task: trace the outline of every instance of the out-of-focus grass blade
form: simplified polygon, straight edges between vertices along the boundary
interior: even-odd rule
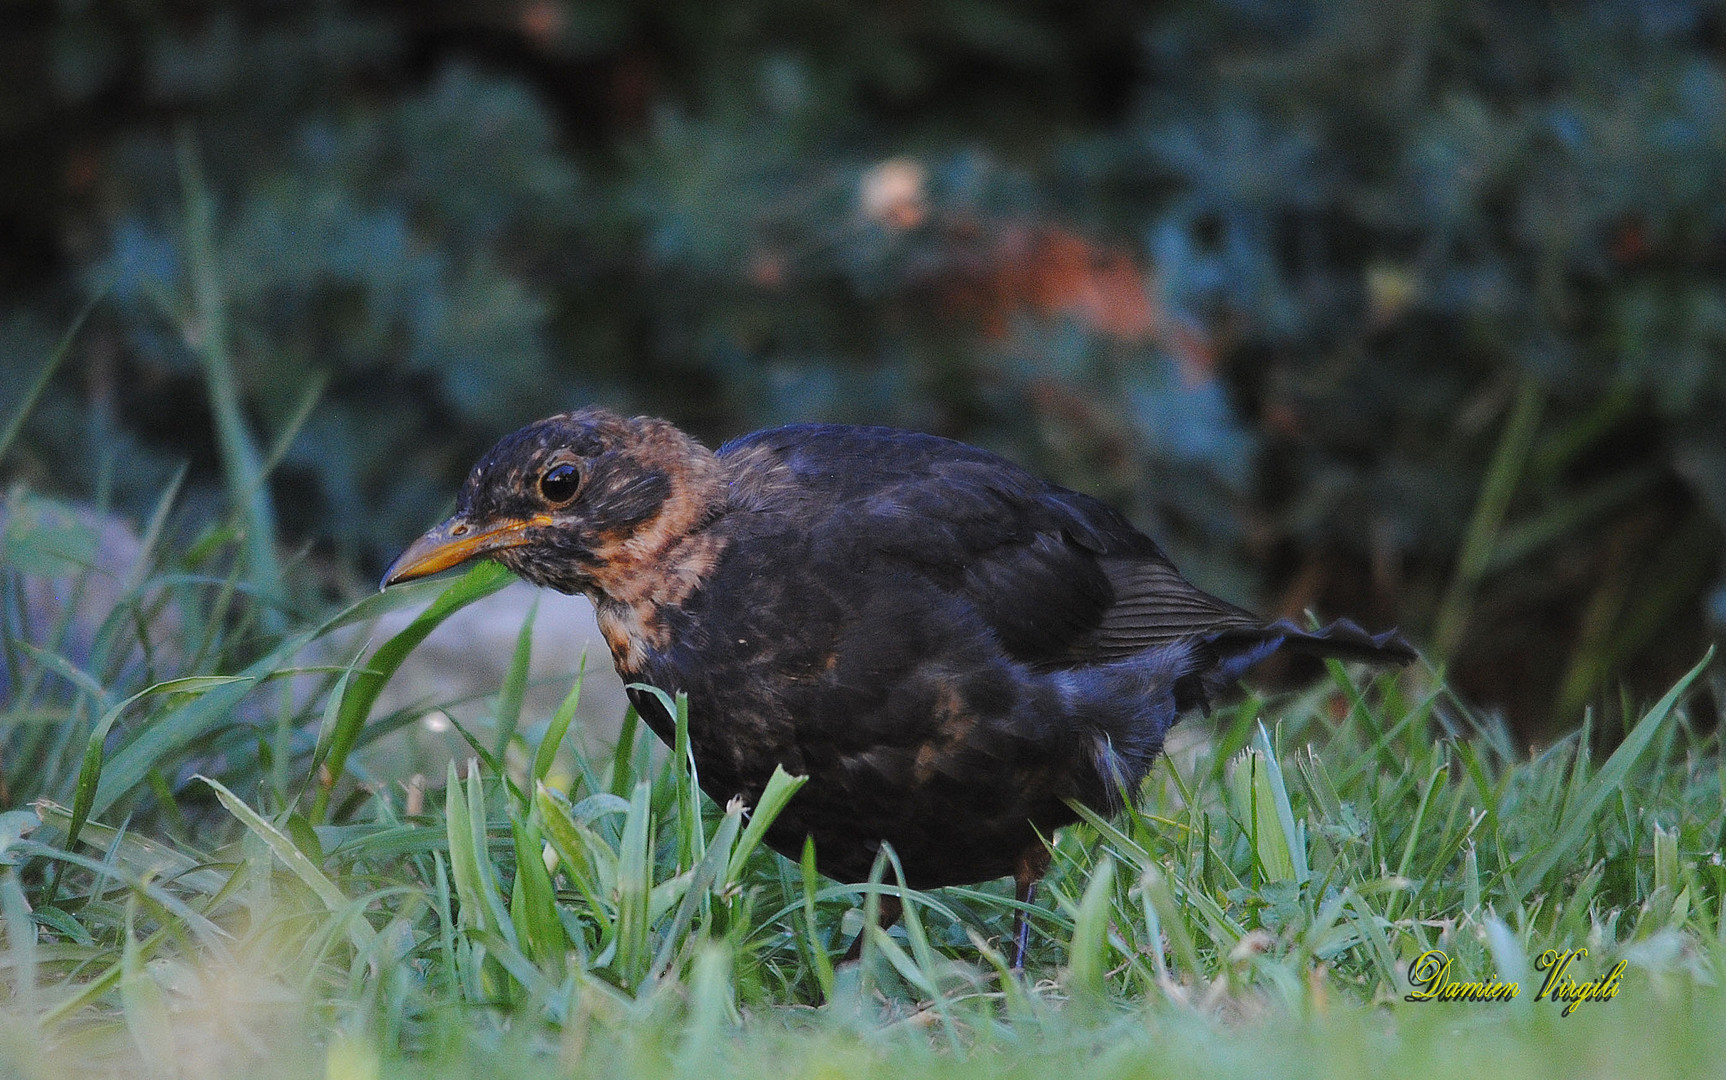
[[[257,486],[263,485],[285,457],[318,403],[331,378],[327,369],[308,373],[298,401],[281,422],[252,482],[253,486],[244,493],[249,500]]]
[[[1525,471],[1544,409],[1544,392],[1540,381],[1529,375],[1523,381],[1492,458],[1463,541],[1453,575],[1436,617],[1431,646],[1436,656],[1447,659],[1453,655],[1467,627],[1478,585],[1485,577],[1512,498]]]
[[[282,670],[293,655],[316,635],[307,633],[296,637],[257,661],[224,684],[211,686],[187,704],[170,709],[139,731],[136,736],[103,764],[99,783],[89,812],[97,816],[147,778],[148,774],[213,726],[223,722],[257,682],[274,676]]]
[[[688,1016],[684,1026],[683,1044],[679,1052],[684,1068],[681,1075],[698,1076],[708,1072],[716,1052],[722,1028],[733,1026],[741,1022],[734,1003],[735,989],[731,951],[723,942],[709,941],[697,953],[690,978]]]
[[[156,552],[175,500],[182,486],[189,466],[182,464],[175,472],[159,496],[140,539],[138,549],[129,566],[121,585],[122,596],[133,597],[148,578],[155,560]],[[114,616],[125,617],[126,605],[117,605]]]
[[[98,679],[84,671],[60,654],[37,646],[20,638],[12,642],[53,673],[68,681],[90,697],[97,707],[107,711],[113,708],[112,697]]]
[[[123,870],[116,861],[104,862],[30,841],[23,841],[15,846],[21,854],[38,856],[51,861],[63,862],[87,871],[99,879],[112,879],[143,895],[161,911],[169,913],[200,939],[200,944],[220,951],[233,936],[200,912],[192,909],[186,902],[158,885],[159,876],[151,869],[135,875]],[[210,904],[212,908],[219,906],[222,894],[218,893]]]
[[[1678,839],[1677,831],[1665,829],[1656,821],[1654,825],[1653,859],[1654,871],[1653,879],[1654,891],[1658,893],[1664,890],[1668,898],[1676,895],[1679,878]]]
[[[1467,843],[1464,854],[1463,879],[1463,913],[1468,916],[1478,918],[1482,901],[1482,892],[1477,850],[1475,843]]]
[[[442,622],[459,609],[506,587],[515,578],[502,564],[486,561],[478,563],[449,585],[418,617],[373,653],[362,670],[349,681],[343,696],[326,758],[327,779],[320,783],[309,818],[316,825],[324,820],[331,791],[343,772],[350,754],[359,741],[361,731],[379,694],[407,656]]]
[[[1518,984],[1524,987],[1530,986],[1531,969],[1525,951],[1508,925],[1495,915],[1490,915],[1483,921],[1488,948],[1492,958],[1496,976],[1501,982]],[[1523,994],[1512,1000],[1514,1007],[1525,1009],[1531,1007],[1534,1000],[1534,994]]]
[[[1095,867],[1078,905],[1069,953],[1068,986],[1075,999],[1098,1005],[1107,1000],[1107,934],[1113,899],[1115,871],[1113,859],[1105,854]]]
[[[1147,927],[1151,924],[1153,916],[1182,970],[1188,978],[1195,978],[1203,971],[1198,951],[1185,917],[1160,867],[1153,865],[1145,867],[1140,880],[1143,899],[1147,912]],[[1149,939],[1160,952],[1157,938],[1153,935]]]
[[[120,994],[126,1026],[151,1076],[176,1076],[173,1023],[162,992],[148,971],[134,929],[137,897],[129,898],[126,911],[120,981]]]
[[[325,1052],[324,1067],[324,1080],[378,1080],[384,1074],[381,1051],[370,1039],[343,1034],[338,1034],[330,1040]]]
[[[215,203],[203,176],[195,143],[189,128],[179,130],[176,149],[184,198],[185,242],[194,309],[186,314],[197,325],[197,334],[189,336],[204,373],[205,387],[215,426],[225,484],[232,511],[242,523],[247,578],[267,606],[266,619],[275,618],[274,606],[282,603],[281,572],[275,548],[277,535],[275,514],[258,450],[245,420],[242,395],[232,362],[226,296],[215,250]]]
[[[37,932],[31,913],[30,906],[18,879],[16,866],[7,865],[0,873],[0,910],[6,929],[6,941],[12,975],[12,998],[9,1006],[26,1017],[35,1017],[37,1012],[38,955]]]
[[[50,353],[42,368],[26,390],[0,433],[0,460],[3,460],[24,424],[45,391],[54,374],[69,354],[72,343],[94,309],[106,293],[106,286],[89,298],[75,316],[61,339]]]
[[[363,953],[372,946],[375,931],[362,915],[350,914],[352,902],[305,854],[288,836],[262,817],[218,781],[201,775],[201,780],[213,790],[224,807],[265,843],[276,856],[309,888],[317,895],[331,914],[344,918],[346,933],[356,949]]]
[[[149,874],[208,896],[215,896],[227,886],[228,876],[170,847],[136,833],[127,832],[92,821],[86,821],[81,831],[81,838],[85,844],[104,850],[113,864],[140,877]],[[72,815],[69,809],[47,800],[39,800],[34,807],[42,824],[63,834],[69,833]],[[62,847],[71,846],[62,839]]]

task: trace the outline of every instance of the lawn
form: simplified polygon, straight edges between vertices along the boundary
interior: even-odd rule
[[[785,775],[754,808],[716,806],[699,792],[688,764],[627,717],[616,744],[594,744],[574,723],[580,679],[551,716],[524,710],[531,620],[482,726],[457,724],[469,751],[423,790],[365,772],[425,710],[375,711],[380,691],[435,622],[509,580],[495,565],[366,597],[341,610],[266,602],[240,571],[243,530],[219,523],[172,542],[170,491],[130,575],[106,592],[54,560],[79,562],[76,518],[15,492],[6,530],[3,747],[9,812],[0,818],[3,1011],[0,1050],[8,1076],[215,1076],[564,1075],[1326,1075],[1688,1075],[1716,1071],[1726,969],[1723,767],[1716,735],[1690,725],[1686,695],[1706,685],[1707,658],[1658,702],[1622,711],[1630,722],[1530,751],[1448,692],[1440,674],[1424,667],[1373,679],[1341,666],[1294,696],[1255,696],[1187,722],[1127,813],[1062,830],[1037,904],[1027,971],[1009,972],[1001,951],[1014,911],[1007,882],[910,894],[901,926],[868,936],[861,964],[834,967],[878,891],[898,889],[891,857],[870,884],[832,882],[758,843],[767,822],[800,781]],[[397,636],[356,647],[342,629],[402,606],[425,612]],[[1466,992],[1500,1001],[1411,1000]]]

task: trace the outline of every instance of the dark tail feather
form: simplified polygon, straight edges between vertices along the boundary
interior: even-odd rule
[[[1340,619],[1320,629],[1308,631],[1285,619],[1257,628],[1224,630],[1210,637],[1209,641],[1223,657],[1240,652],[1251,652],[1258,643],[1275,642],[1271,651],[1286,651],[1294,654],[1387,664],[1406,665],[1419,657],[1417,651],[1394,629],[1373,636],[1351,620]]]
[[[1263,625],[1223,629],[1203,639],[1217,662],[1194,678],[1189,677],[1177,690],[1177,701],[1182,710],[1195,706],[1207,709],[1210,696],[1232,685],[1257,663],[1280,651],[1300,655],[1383,664],[1406,665],[1419,657],[1415,649],[1394,629],[1373,636],[1349,619],[1341,619],[1316,630],[1304,630],[1287,619]]]

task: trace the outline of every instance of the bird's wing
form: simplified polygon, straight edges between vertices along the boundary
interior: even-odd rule
[[[1059,668],[1119,658],[1180,639],[1263,626],[1265,621],[1188,583],[1151,540],[1112,508],[1094,498],[1047,483],[992,453],[947,440],[888,429],[806,425],[755,434],[726,446],[720,454],[769,453],[806,502],[823,547],[915,566],[925,577],[972,608],[1013,658],[1036,667]]]
[[[1186,581],[1164,557],[1126,558],[1103,556],[1099,561],[1114,590],[1114,599],[1084,647],[1087,659],[1107,661],[1179,640],[1211,636],[1224,631],[1252,631],[1264,626],[1264,620],[1252,613],[1209,594]]]

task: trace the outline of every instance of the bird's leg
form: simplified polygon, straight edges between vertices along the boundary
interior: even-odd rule
[[[902,899],[897,895],[882,893],[879,897],[877,925],[885,930],[897,922],[902,912]],[[850,963],[860,959],[864,941],[870,928],[864,924],[839,963]]]
[[[1025,908],[1034,901],[1038,882],[1048,869],[1051,854],[1041,842],[1021,852],[1017,860],[1014,874],[1016,907],[1013,928],[1013,947],[1012,970],[1023,971],[1029,936],[1029,922]]]

